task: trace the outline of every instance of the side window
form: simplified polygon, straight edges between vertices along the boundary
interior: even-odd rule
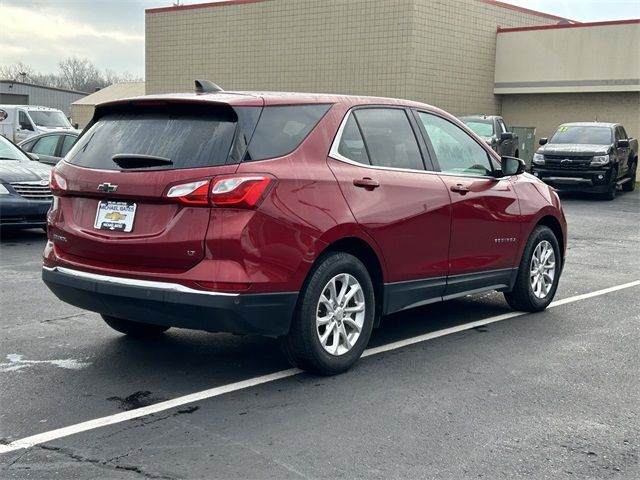
[[[19,125],[21,129],[25,130],[29,130],[33,131],[34,130],[32,125],[26,114],[22,111],[19,111]]]
[[[492,174],[492,170],[488,153],[466,133],[454,124],[440,117],[422,112],[417,113],[429,137],[442,172],[469,175],[486,176]]]
[[[629,138],[627,133],[624,127],[623,126],[619,126],[622,137],[620,138],[627,139]]]
[[[338,147],[338,153],[346,158],[359,163],[368,164],[370,163],[369,159],[360,130],[353,114],[350,114],[342,133]]]
[[[20,146],[21,149],[27,152],[31,152],[34,142],[32,141],[30,141],[25,143]]]
[[[498,122],[501,132],[502,133],[504,133],[508,131],[506,126],[503,120],[499,119]]]
[[[57,145],[59,139],[59,135],[50,135],[41,138],[36,142],[32,149],[32,153],[51,156],[54,156]]]
[[[63,157],[66,155],[73,145],[77,139],[78,138],[70,135],[65,135],[63,139],[62,150],[61,148],[60,156]]]
[[[276,106],[268,106],[264,108],[250,142],[245,161],[252,161],[280,157],[293,152],[302,142],[329,109],[331,105],[316,104],[312,105]]]
[[[361,129],[371,164],[378,166],[411,169],[424,170],[424,166],[415,135],[405,111],[401,109],[381,108],[366,108],[357,110],[354,114]]]

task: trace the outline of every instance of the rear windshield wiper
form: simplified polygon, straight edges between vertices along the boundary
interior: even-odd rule
[[[158,156],[138,154],[131,154],[123,153],[114,155],[113,154],[112,161],[122,168],[124,169],[145,168],[159,166],[172,165],[173,161],[167,158]]]

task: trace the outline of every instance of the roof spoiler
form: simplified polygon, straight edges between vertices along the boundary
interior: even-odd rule
[[[199,80],[195,79],[195,93],[198,94],[215,93],[225,91],[221,87],[210,81],[206,80]]]

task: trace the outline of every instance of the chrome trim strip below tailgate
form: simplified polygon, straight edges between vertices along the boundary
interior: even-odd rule
[[[190,288],[180,284],[164,282],[110,276],[97,274],[71,269],[64,267],[49,267],[43,266],[43,269],[52,272],[57,272],[62,274],[84,279],[100,282],[118,285],[139,287],[172,292],[190,293],[202,295],[235,297],[240,294],[235,293],[209,292]]]

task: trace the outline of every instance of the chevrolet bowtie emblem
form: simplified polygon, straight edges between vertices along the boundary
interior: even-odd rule
[[[97,190],[103,192],[108,193],[117,191],[118,185],[114,185],[107,182],[98,185]]]
[[[105,215],[105,216],[108,220],[117,221],[122,220],[126,218],[126,214],[123,214],[119,212],[111,212]]]

